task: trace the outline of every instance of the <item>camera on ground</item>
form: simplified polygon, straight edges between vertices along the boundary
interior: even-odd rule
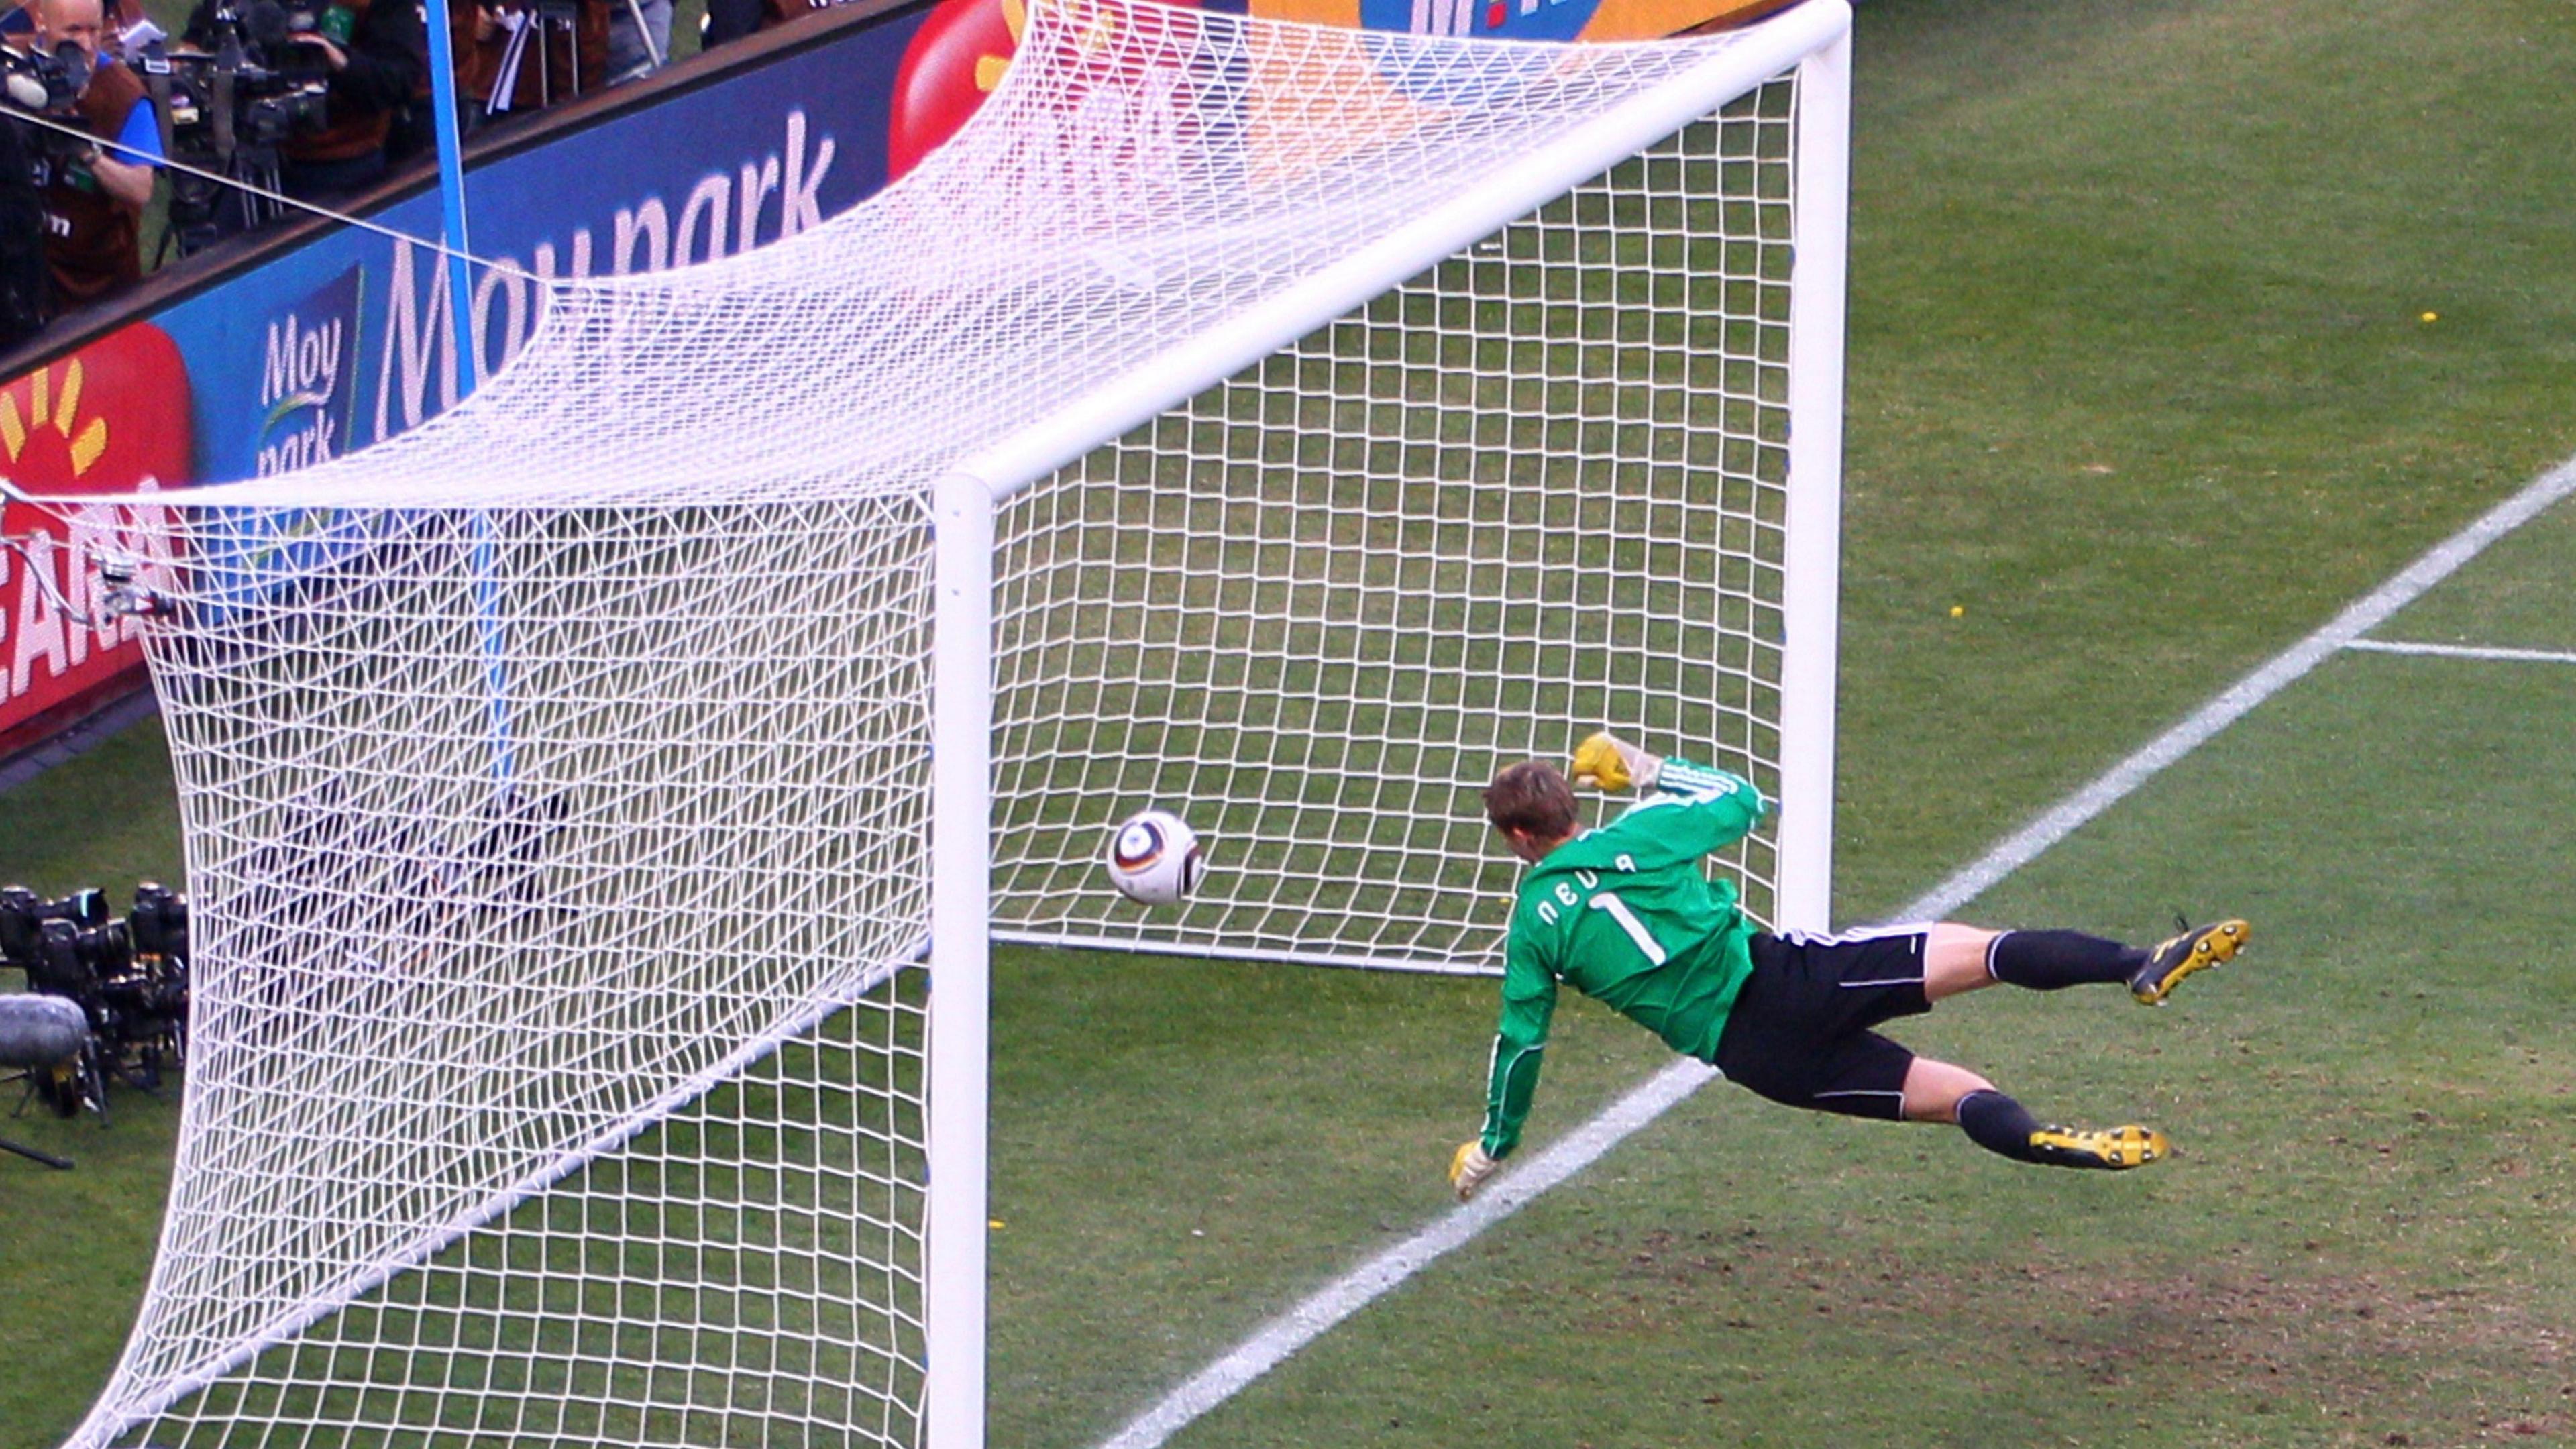
[[[69,1117],[85,1107],[104,1111],[106,1082],[112,1078],[148,1092],[184,1062],[189,1008],[189,917],[186,895],[149,880],[138,886],[128,915],[111,919],[104,893],[89,887],[49,901],[23,885],[0,886],[0,964],[23,972],[29,990],[66,999],[79,1007],[89,1029],[89,1047],[76,1070],[34,1075],[34,1093],[59,1115]]]

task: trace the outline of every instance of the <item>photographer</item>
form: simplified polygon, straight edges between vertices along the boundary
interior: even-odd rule
[[[415,88],[427,74],[427,38],[415,0],[333,0],[325,5],[254,0],[243,10],[248,37],[266,65],[289,75],[309,73],[326,84],[324,114],[319,128],[300,128],[279,145],[281,190],[298,199],[316,200],[361,189],[382,177],[387,167],[385,144],[394,117],[410,104]],[[200,0],[186,31],[190,42],[213,49],[229,0]]]
[[[140,79],[122,64],[101,55],[104,16],[101,0],[35,0],[35,55],[72,61],[74,93],[42,108],[50,117],[118,147],[85,146],[59,132],[42,132],[33,138],[46,227],[45,250],[53,287],[52,309],[55,314],[93,301],[140,280],[140,217],[151,199],[161,150],[158,120]]]

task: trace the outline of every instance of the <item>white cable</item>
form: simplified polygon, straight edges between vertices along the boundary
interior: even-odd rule
[[[454,249],[439,241],[428,239],[235,178],[209,171],[165,155],[155,155],[117,140],[96,137],[88,131],[45,116],[9,108],[0,118],[48,129],[135,158],[136,163],[182,173],[234,189],[262,199],[429,250],[443,258],[456,258],[539,285],[552,281],[507,262]]]

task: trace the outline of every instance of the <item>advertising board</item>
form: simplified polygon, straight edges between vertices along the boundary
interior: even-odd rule
[[[476,267],[466,303],[475,368],[462,368],[451,319],[450,270],[424,241],[440,236],[441,200],[425,179],[389,189],[361,211],[374,226],[320,229],[160,301],[0,385],[0,473],[31,494],[119,493],[256,477],[314,465],[419,425],[506,364],[537,324],[539,279],[631,274],[714,260],[824,224],[901,174],[964,123],[1005,74],[1027,18],[1022,0],[878,0],[807,18],[805,40],[705,56],[662,79],[592,99],[525,140],[469,148],[465,190],[471,253],[499,265]],[[59,521],[11,504],[3,527],[18,546],[0,550],[0,756],[14,751],[106,693],[136,684],[142,656],[130,628],[81,628],[67,611],[97,589]],[[1293,21],[1419,32],[1589,42],[1647,38],[1778,9],[1779,0],[1219,0],[1217,6]]]

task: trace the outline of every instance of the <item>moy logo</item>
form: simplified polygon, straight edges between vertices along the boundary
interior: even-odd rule
[[[347,451],[357,392],[354,365],[363,288],[363,269],[355,266],[270,319],[265,327],[258,399],[263,412],[257,438],[256,476],[265,476],[327,462]]]

